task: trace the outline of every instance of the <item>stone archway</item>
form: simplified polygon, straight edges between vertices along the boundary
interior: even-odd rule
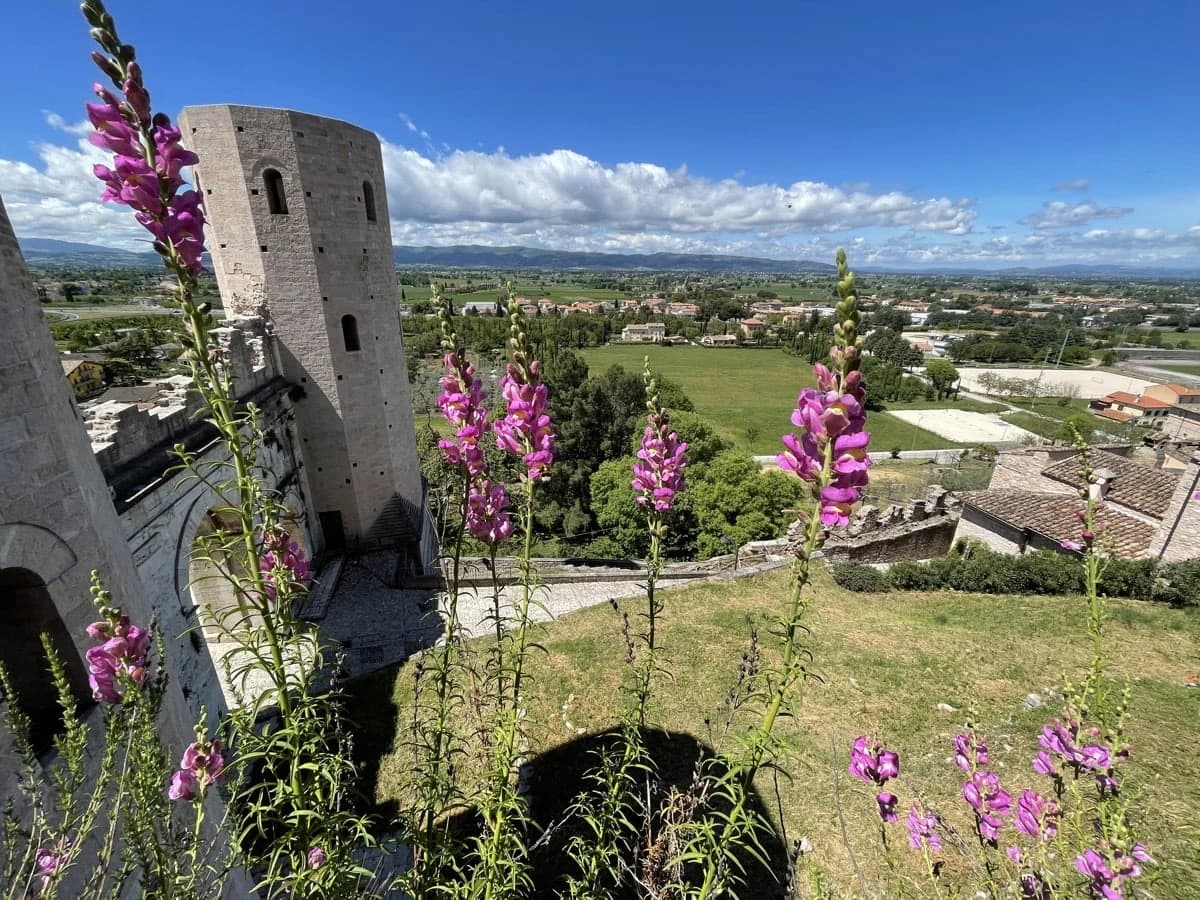
[[[57,691],[50,674],[42,640],[44,634],[56,656],[62,662],[71,691],[79,706],[90,701],[87,673],[74,641],[57,609],[45,580],[33,570],[18,566],[0,568],[0,660],[6,668],[21,709],[29,719],[30,737],[34,751],[40,755],[52,747],[54,737],[63,731],[62,712]]]

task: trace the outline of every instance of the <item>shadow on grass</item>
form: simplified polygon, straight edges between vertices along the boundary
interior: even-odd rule
[[[530,897],[547,899],[564,895],[567,877],[576,872],[566,849],[573,836],[588,837],[580,821],[571,819],[570,808],[580,794],[594,787],[587,776],[596,768],[600,752],[618,746],[619,732],[614,730],[579,738],[546,751],[529,761],[524,773],[536,839],[530,861],[535,885]],[[639,779],[639,793],[650,792],[652,806],[659,811],[671,795],[687,795],[701,766],[710,777],[723,773],[710,746],[688,733],[646,729],[641,734],[657,777],[647,785],[645,778]],[[737,857],[744,872],[742,898],[784,898],[788,856],[783,838],[774,830],[761,795],[752,790],[748,806],[771,830],[761,836],[761,861],[746,851]],[[663,887],[677,874],[699,885],[699,872],[692,871],[652,873],[653,866],[637,875],[644,881],[660,878],[659,884],[639,886],[628,874],[623,885],[606,885],[605,896],[622,900],[657,895],[651,887]],[[679,851],[664,840],[662,814],[632,824],[638,830],[627,837],[650,847],[649,853],[640,854],[643,864],[648,856],[668,859]],[[721,806],[714,802],[711,807],[699,806],[693,821],[709,819]]]
[[[569,740],[526,761],[521,773],[529,805],[532,889],[529,898],[557,898],[565,895],[568,876],[577,874],[567,849],[575,836],[586,840],[591,836],[572,808],[580,796],[597,789],[591,778],[604,751],[617,748],[621,733],[614,729]],[[696,796],[696,773],[702,769],[710,779],[724,773],[711,747],[689,733],[644,728],[641,736],[654,772],[652,779],[639,775],[637,791],[644,800],[648,790],[654,815],[647,821],[639,814],[625,838],[630,845],[639,847],[637,878],[646,881],[658,878],[662,887],[677,875],[699,884],[699,872],[684,870],[667,871],[663,865],[681,850],[666,839],[662,809],[670,802],[676,805]],[[395,702],[395,679],[406,675],[403,668],[391,667],[354,680],[348,685],[346,716],[353,730],[362,794],[367,798],[378,796],[382,761],[396,743],[397,729],[407,727]],[[744,873],[739,895],[744,898],[783,899],[789,862],[785,840],[774,828],[762,796],[752,789],[748,807],[768,830],[760,835],[760,859],[745,851],[737,859]],[[604,896],[622,900],[656,895],[627,872],[621,883],[604,886]],[[465,845],[481,826],[476,812],[470,809],[446,824],[447,830]],[[397,801],[390,799],[381,804],[368,805],[368,812],[386,829],[401,812]],[[723,810],[720,802],[711,799],[698,804],[691,821],[701,824]],[[651,858],[662,862],[656,866],[648,862]]]

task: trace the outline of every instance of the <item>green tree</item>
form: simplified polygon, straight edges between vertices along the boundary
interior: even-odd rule
[[[949,361],[938,359],[933,359],[925,366],[925,373],[929,379],[937,399],[942,399],[950,395],[951,391],[956,391],[955,386],[959,378],[959,372]]]
[[[1060,440],[1071,441],[1075,440],[1077,434],[1086,441],[1090,441],[1096,430],[1096,420],[1089,414],[1081,412],[1072,415],[1065,419],[1056,435]]]

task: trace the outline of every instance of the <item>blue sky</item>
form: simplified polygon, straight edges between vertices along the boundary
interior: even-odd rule
[[[423,5],[361,0],[322,4],[274,0],[211,0],[191,7],[131,0],[110,3],[124,38],[137,46],[156,106],[173,114],[188,103],[232,102],[290,107],[342,118],[376,131],[383,141],[396,243],[488,243],[624,251],[688,250],[824,260],[842,243],[859,263],[904,267],[1098,262],[1200,265],[1200,79],[1195,62],[1200,10],[1179,2],[1076,2],[787,4],[458,2]],[[130,247],[137,234],[126,215],[99,206],[78,124],[93,79],[86,28],[73,1],[41,0],[3,12],[6,40],[5,127],[0,134],[0,190],[19,233]]]

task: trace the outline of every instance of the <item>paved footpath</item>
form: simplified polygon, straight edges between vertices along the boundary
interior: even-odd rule
[[[346,651],[346,665],[352,677],[398,662],[437,641],[441,635],[443,618],[436,609],[437,593],[430,590],[406,590],[391,587],[365,565],[353,563],[346,567],[321,627],[323,638],[342,643]],[[543,621],[615,599],[641,595],[643,588],[639,580],[554,583],[538,588],[538,603],[532,611],[533,620]],[[459,598],[459,614],[466,636],[473,637],[491,633],[492,596],[488,587],[464,587]],[[520,598],[520,586],[513,585],[501,588],[501,598],[510,616]]]

